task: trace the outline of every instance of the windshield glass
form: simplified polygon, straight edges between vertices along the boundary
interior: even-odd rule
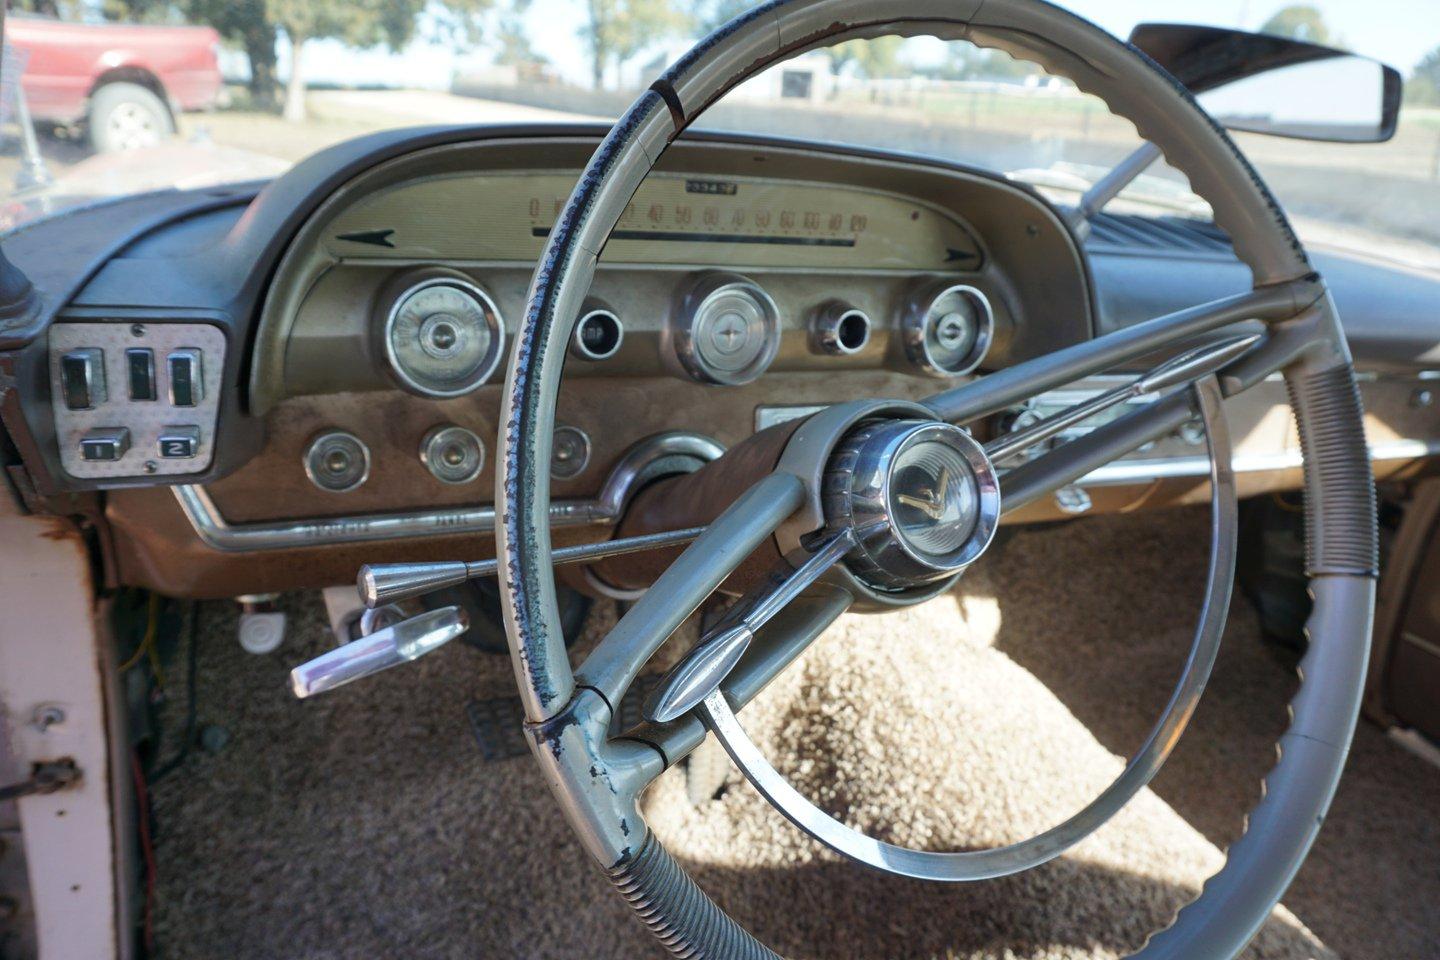
[[[378,129],[440,123],[612,121],[661,70],[708,30],[751,5],[742,0],[584,0],[386,0],[349,4],[318,0],[67,0],[28,0],[6,15],[1,105],[0,230],[79,204],[145,191],[267,179],[329,144]],[[799,57],[749,82],[707,113],[701,126],[901,150],[973,164],[1031,183],[1061,204],[1069,204],[1140,143],[1132,126],[1069,84],[1026,63],[964,43],[891,37],[846,43]],[[1296,3],[1256,0],[1219,7],[1211,0],[1066,0],[1066,5],[1123,38],[1137,23],[1156,18],[1276,33],[1344,49],[1394,65],[1406,79],[1406,102],[1395,139],[1385,144],[1328,144],[1236,133],[1238,140],[1280,197],[1306,241],[1430,269],[1440,267],[1440,7],[1431,0],[1318,0]],[[1110,209],[1114,212],[1204,218],[1209,212],[1180,175],[1158,163],[1136,180]]]

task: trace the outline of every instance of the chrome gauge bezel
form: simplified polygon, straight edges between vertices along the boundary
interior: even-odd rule
[[[504,357],[506,342],[506,327],[503,316],[493,298],[482,288],[470,280],[450,274],[428,276],[406,284],[390,299],[384,322],[380,330],[380,340],[386,367],[402,388],[417,395],[434,398],[452,398],[466,395],[488,382],[499,367]],[[404,306],[414,297],[426,290],[443,286],[451,287],[475,298],[487,320],[491,339],[488,351],[474,372],[456,387],[444,388],[422,382],[406,369],[397,356],[392,338],[394,327]]]
[[[996,322],[993,308],[987,296],[973,285],[962,283],[948,283],[927,287],[911,301],[902,318],[902,339],[908,361],[926,374],[939,378],[953,378],[971,373],[982,364],[995,338]],[[951,294],[960,296],[972,303],[978,323],[975,343],[959,362],[947,365],[936,357],[930,347],[929,336],[932,325],[936,322],[934,312],[936,304]]]
[[[328,429],[316,434],[307,442],[302,458],[302,466],[307,477],[316,488],[329,493],[346,493],[358,489],[369,480],[372,464],[371,451],[366,443],[350,431],[339,429]],[[316,460],[328,446],[338,443],[345,445],[359,458],[359,472],[351,482],[341,485],[333,485],[316,466]]]
[[[455,424],[441,424],[430,429],[421,440],[418,456],[421,462],[435,479],[448,485],[463,485],[474,481],[480,476],[486,461],[485,444],[475,432]],[[450,473],[451,468],[442,459],[445,445],[457,442],[466,448],[468,457],[474,462],[462,473]]]
[[[778,354],[781,334],[779,309],[773,298],[757,283],[739,274],[717,273],[701,277],[681,303],[677,320],[672,324],[675,352],[682,367],[698,382],[725,386],[733,386],[751,383],[767,371]],[[706,322],[710,313],[727,297],[739,297],[750,301],[760,311],[763,341],[758,353],[744,366],[732,370],[719,367],[707,359],[697,340],[697,332]]]

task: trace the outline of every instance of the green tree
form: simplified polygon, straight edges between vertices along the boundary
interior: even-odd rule
[[[1406,84],[1407,98],[1412,102],[1429,106],[1440,106],[1440,46],[1422,57]]]
[[[188,19],[214,26],[227,41],[239,45],[246,55],[250,68],[249,89],[252,103],[263,109],[273,108],[277,103],[276,25],[268,18],[266,0],[181,0]]]
[[[587,21],[579,31],[590,50],[592,83],[597,90],[603,86],[605,70],[611,66],[620,66],[649,44],[682,34],[696,27],[695,17],[669,0],[587,0]]]
[[[397,51],[414,36],[420,15],[427,7],[426,0],[264,0],[266,20],[285,32],[291,46],[291,60],[283,110],[286,120],[302,123],[306,118],[304,63],[305,46],[312,40],[337,39],[351,46],[365,48],[383,44]],[[490,7],[490,0],[447,0],[432,12],[436,29],[451,34],[463,33],[473,40],[480,32],[479,16]]]
[[[839,75],[848,65],[869,79],[904,76],[907,72],[901,57],[901,49],[904,41],[902,37],[890,35],[869,39],[850,40],[825,48],[825,53],[831,58],[831,71]]]
[[[514,0],[500,16],[495,30],[496,64],[520,67],[541,65],[547,62],[546,58],[535,50],[524,23],[524,17],[532,0]]]
[[[699,25],[702,30],[708,33],[731,20],[735,17],[756,5],[759,0],[713,0],[699,18]]]
[[[1276,35],[1311,43],[1325,45],[1332,44],[1331,32],[1320,11],[1316,6],[1306,3],[1297,3],[1283,7],[1270,17],[1260,29],[1261,33]]]

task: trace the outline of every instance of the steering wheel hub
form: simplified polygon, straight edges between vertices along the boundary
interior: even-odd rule
[[[846,560],[855,574],[878,590],[897,591],[925,585],[957,574],[980,557],[993,538],[1001,510],[998,476],[981,446],[965,430],[947,423],[921,420],[882,420],[863,424],[844,438],[835,450],[824,480],[824,503],[827,522],[832,531],[850,530],[858,546]]]

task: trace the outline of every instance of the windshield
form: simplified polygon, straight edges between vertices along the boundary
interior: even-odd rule
[[[7,14],[0,98],[2,230],[71,206],[139,192],[267,179],[329,144],[378,129],[438,123],[612,121],[659,72],[711,28],[751,5],[747,1],[617,0],[383,0],[377,3],[109,0],[103,3],[30,0]],[[1067,205],[1140,143],[1132,126],[1069,84],[1027,63],[964,43],[890,37],[843,44],[794,59],[743,85],[701,119],[704,127],[872,146],[929,155],[981,166],[1032,184]],[[1319,0],[1297,3],[1254,1],[1218,6],[1211,0],[1067,0],[1066,5],[1123,38],[1139,22],[1159,18],[1276,33],[1348,50],[1395,65],[1406,79],[1406,102],[1395,138],[1386,144],[1326,144],[1238,133],[1237,139],[1278,194],[1307,242],[1344,248],[1397,263],[1440,270],[1440,7],[1431,0]],[[1179,174],[1158,163],[1132,184],[1111,208],[1115,212],[1205,218],[1209,212]],[[127,65],[93,76],[96,62],[119,62],[109,51],[124,49]]]

